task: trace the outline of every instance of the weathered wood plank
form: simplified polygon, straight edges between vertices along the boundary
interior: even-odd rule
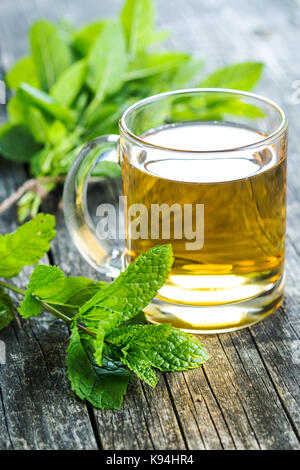
[[[300,279],[299,258],[292,244],[288,243],[287,250],[288,266],[292,267],[293,279],[288,275],[286,293],[283,305],[279,310],[277,314],[268,319],[259,326],[252,327],[250,331],[265,367],[275,388],[290,421],[298,438],[300,437],[300,412],[299,401],[300,379],[300,337],[299,318],[300,300],[299,285]]]
[[[224,418],[221,408],[216,400],[209,384],[203,370],[192,370],[187,373],[166,374],[166,378],[174,406],[184,435],[187,443],[188,448],[192,450],[197,449],[235,449],[236,447],[230,430]]]
[[[0,449],[9,449],[13,448],[13,444],[10,435],[10,427],[9,416],[7,416],[5,401],[5,397],[3,391],[3,384],[1,379],[0,384],[0,395],[1,399],[0,404]],[[10,179],[15,181],[15,185],[24,180],[24,172],[21,167],[16,167],[14,172],[12,166],[13,165],[5,165],[11,174]],[[6,196],[9,185],[7,179],[2,177],[7,175],[3,168],[4,164],[1,160],[1,169],[0,178],[1,182],[0,189],[0,200]],[[5,339],[5,330],[0,333],[1,349],[5,348],[5,355],[7,355],[7,339]],[[0,218],[1,232],[3,232],[3,227],[5,227],[5,232],[9,225],[7,216],[6,218]],[[2,374],[5,366],[2,364],[0,364],[0,377]]]
[[[271,369],[257,343],[252,340],[249,332],[241,332],[231,335],[222,336],[218,339],[204,338],[210,349],[213,359],[205,366],[206,379],[201,371],[194,371],[182,374],[168,374],[166,378],[169,389],[188,447],[193,448],[286,448],[297,446],[297,440],[291,423],[288,418],[291,414],[290,408],[294,408],[289,399],[283,400],[278,387],[274,390],[273,379],[268,376]],[[243,5],[244,13],[250,20],[247,32],[248,36],[244,39],[242,33],[244,25],[232,20],[236,14],[232,2],[223,6],[218,1],[207,4],[186,1],[186,9],[170,9],[166,3],[160,2],[158,6],[161,14],[161,23],[170,25],[175,34],[170,42],[171,46],[205,50],[205,55],[214,54],[210,61],[210,67],[250,57],[247,46],[250,41],[254,46],[250,53],[255,60],[263,59],[269,66],[261,86],[263,93],[268,89],[275,99],[282,100],[279,83],[283,81],[279,65],[269,53],[273,45],[265,45],[267,36],[264,32],[270,27],[262,23],[256,12]],[[235,29],[235,34],[226,34],[230,18]],[[272,68],[277,66],[277,76],[275,81]],[[112,432],[110,440],[116,443]],[[259,324],[254,331],[261,330]],[[224,46],[224,36],[228,42]],[[264,323],[273,322],[272,318]],[[215,32],[212,40],[211,31]]]
[[[233,448],[242,449],[273,449],[298,448],[298,441],[293,428],[283,408],[255,345],[248,330],[244,330],[231,334],[201,337],[212,357],[204,367],[205,379],[199,370],[190,371],[182,374],[168,374],[167,378],[173,399],[189,448],[201,448],[214,449],[220,447],[227,449]]]

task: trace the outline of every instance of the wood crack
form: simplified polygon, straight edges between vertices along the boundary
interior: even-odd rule
[[[225,424],[229,434],[231,438],[235,449],[237,449],[234,437],[233,437],[232,433],[225,416],[222,408],[219,403],[216,395],[210,383],[209,378],[205,370],[205,366],[203,366],[203,370],[208,386],[213,397],[220,413]]]
[[[0,389],[0,397],[3,413],[3,415],[7,432],[7,434],[9,438],[10,445],[12,450],[14,450],[14,448],[10,433],[9,427],[6,414],[5,406],[2,393],[1,386]]]
[[[197,417],[197,413],[195,409],[195,402],[193,396],[190,391],[187,380],[186,379],[185,375],[183,372],[183,377],[191,399],[193,404],[193,411],[195,422],[197,423],[197,427],[199,431],[203,445],[204,449],[206,446],[202,435],[201,430],[198,425]],[[224,447],[217,428],[206,401],[204,396],[202,394],[202,397],[206,406],[207,411],[213,424],[215,431],[219,439],[221,447],[224,449]]]
[[[164,374],[162,374],[164,382],[166,386],[172,407],[174,411],[174,413],[176,417],[183,441],[185,445],[186,449],[189,449],[188,443],[183,430],[181,422],[175,403],[167,380]]]

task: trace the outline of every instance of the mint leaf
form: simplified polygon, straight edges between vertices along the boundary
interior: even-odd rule
[[[0,235],[0,277],[11,278],[17,275],[24,266],[28,266],[37,263],[50,248],[50,242],[55,236],[55,218],[51,215],[39,214],[36,218],[21,226],[13,233],[4,235]]]
[[[93,406],[103,409],[119,409],[121,405],[127,386],[131,379],[131,375],[128,370],[124,367],[120,361],[116,360],[109,354],[110,350],[105,347],[102,361],[103,365],[100,368],[93,360],[93,356],[89,351],[90,343],[80,337],[77,327],[73,326],[69,346],[67,350],[67,373],[71,382],[72,390],[76,393],[79,398],[88,400]]]
[[[124,364],[138,376],[142,380],[152,387],[155,387],[158,381],[158,378],[155,372],[152,368],[152,364],[147,358],[142,351],[134,352],[136,351],[129,351],[126,355],[120,358],[123,364]]]
[[[125,50],[125,44],[123,35],[119,23],[110,21],[105,25],[101,33],[90,50],[88,61],[88,70],[87,83],[99,99],[104,97],[108,93],[114,93],[119,89],[122,83],[122,77],[127,66],[127,60]]]
[[[109,178],[118,178],[122,176],[122,171],[121,167],[118,163],[114,162],[106,161],[102,161],[104,162],[99,162],[95,167],[92,172],[92,176],[101,176]]]
[[[97,320],[103,316],[104,310],[116,313],[116,324],[121,323],[133,317],[149,303],[163,285],[170,270],[173,260],[171,245],[154,246],[144,254],[141,254],[134,262],[129,265],[125,272],[121,273],[118,278],[98,293],[81,307],[80,312],[84,320],[90,318]]]
[[[32,135],[37,142],[44,144],[48,142],[48,130],[49,128],[48,123],[43,114],[38,108],[28,105],[30,106],[24,106],[25,110],[24,111],[24,115],[23,119],[26,124],[30,130]]]
[[[10,70],[5,77],[6,82],[9,88],[16,91],[21,82],[25,82],[30,85],[39,88],[40,85],[36,67],[34,62],[31,57],[24,57],[19,60]]]
[[[118,121],[124,112],[129,106],[133,104],[133,100],[127,100],[120,105],[114,104],[105,105],[104,102],[100,108],[94,107],[89,112],[85,119],[88,119],[89,125],[85,132],[84,137],[84,141],[87,142],[91,139],[95,138],[102,134],[113,132],[118,133]],[[93,172],[97,170],[98,165],[105,163],[114,163],[112,162],[99,162],[96,166]]]
[[[86,56],[97,39],[102,31],[107,21],[96,21],[98,22],[91,23],[83,27],[78,31],[74,34],[73,41],[73,47],[80,53],[82,57]]]
[[[48,293],[42,299],[46,301],[52,305],[61,305],[75,309],[77,309],[98,292],[109,284],[107,282],[99,281],[94,281],[94,280],[82,277],[70,277],[72,276],[63,278],[65,279],[60,284],[59,289],[55,291],[48,289]],[[36,295],[40,296],[39,291]]]
[[[55,120],[48,128],[47,133],[48,138],[50,143],[54,145],[55,146],[59,146],[63,141],[66,136],[67,132],[66,126],[59,120]]]
[[[11,97],[6,107],[7,112],[9,119],[10,123],[6,123],[6,127],[9,124],[15,124],[24,123],[26,110],[26,106],[22,99],[21,100],[19,96],[15,95],[16,96]]]
[[[127,350],[130,347],[139,348],[145,351],[154,347],[158,344],[165,340],[169,335],[172,327],[168,324],[164,324],[160,325],[134,325],[125,327],[121,327],[116,329],[108,335],[106,336],[106,340],[122,349],[126,347]]]
[[[119,326],[121,327],[125,327],[135,325],[142,325],[147,324],[147,322],[145,314],[143,311],[140,311],[139,313],[130,319],[124,322]]]
[[[172,83],[171,89],[174,89],[175,87],[179,88],[185,85],[195,85],[195,80],[202,68],[204,63],[203,60],[196,57],[190,57],[188,61],[185,62],[177,67],[169,78],[169,83]]]
[[[89,330],[96,334],[95,356],[98,364],[101,365],[101,358],[102,348],[105,336],[112,332],[115,327],[138,314],[152,299],[163,285],[169,272],[173,261],[171,245],[163,245],[154,247],[138,257],[137,260],[129,265],[125,272],[121,273],[117,279],[99,292],[82,306],[79,310],[82,320],[87,326]]]
[[[35,106],[26,102],[22,97],[17,90],[17,94],[11,98],[7,106],[7,110],[9,117],[11,123],[24,125],[28,134],[29,130],[31,134],[30,139],[34,139],[34,150],[31,149],[28,160],[32,161],[36,156],[36,149],[39,151],[41,147],[38,143],[45,145],[47,145],[50,140],[51,143],[51,129],[53,125],[49,123],[43,112]],[[22,147],[20,151],[21,155],[24,156],[24,137],[20,136],[17,142]],[[33,153],[33,157],[31,157]]]
[[[171,325],[166,324],[162,325],[139,325],[117,328],[104,338],[111,343],[121,351],[120,360],[125,364],[144,381],[154,388],[157,382],[157,377],[152,367],[154,367],[162,371],[167,371],[186,370],[200,366],[208,360],[209,356],[202,344],[195,338],[181,331],[171,327]]]
[[[258,107],[242,101],[242,100],[231,98],[232,99],[221,100],[221,102],[217,103],[212,107],[211,105],[212,111],[216,111],[225,115],[239,115],[246,116],[253,119],[261,117],[265,117],[265,112]]]
[[[118,324],[120,320],[120,313],[124,304],[120,304],[117,310],[113,310],[108,306],[106,305],[99,308],[95,307],[90,311],[88,316],[82,318],[88,329],[96,335],[95,344],[94,342],[95,350],[95,357],[98,365],[102,365],[102,354],[104,343],[105,335],[110,333]]]
[[[89,53],[88,61],[87,84],[96,95],[89,105],[86,111],[86,123],[89,124],[89,117],[103,100],[107,94],[116,93],[120,88],[123,82],[123,76],[127,67],[127,58],[125,48],[125,42],[120,25],[115,22],[107,22],[97,40],[96,40]]]
[[[175,68],[182,64],[186,63],[189,59],[189,55],[184,53],[176,52],[159,52],[155,53],[139,56],[133,61],[130,64],[127,71],[124,76],[124,80],[134,80],[158,74]]]
[[[171,325],[134,325],[136,326],[122,327],[117,329],[110,333],[105,339],[119,348],[122,353],[119,359],[143,380],[151,386],[154,387],[158,380],[155,372],[152,368],[152,364],[147,355],[147,351],[154,348],[168,337],[171,330]],[[98,356],[97,351],[97,346],[95,343],[96,353],[96,361]]]
[[[153,348],[146,351],[145,354],[150,363],[155,367],[162,371],[175,371],[184,370],[199,367],[209,359],[209,355],[202,344],[197,339],[186,333],[177,329],[172,328],[167,338],[163,341],[159,343]]]
[[[17,124],[5,123],[0,129],[0,154],[4,156],[8,159],[18,162],[29,162],[32,157],[41,147],[39,143],[34,139],[28,127],[23,124]]]
[[[45,91],[49,91],[59,77],[72,63],[72,58],[71,51],[67,43],[60,37],[59,32],[55,25],[45,21],[38,21],[32,26],[30,33],[31,52],[40,80],[41,86]]]
[[[263,65],[262,63],[252,62],[245,62],[236,64],[219,69],[209,76],[207,77],[198,84],[198,87],[226,88],[247,91],[251,91],[254,86],[260,78],[262,73]]]
[[[105,330],[100,321],[99,323],[95,340],[94,343],[94,347],[95,349],[94,356],[96,360],[97,365],[101,366],[102,365],[103,353],[104,346]]]
[[[126,38],[128,51],[133,56],[144,51],[147,46],[151,43],[153,38],[154,14],[154,8],[152,0],[127,0],[121,13],[121,20]]]
[[[26,294],[18,309],[19,314],[24,318],[28,318],[39,315],[42,310],[42,305],[33,295],[39,296],[42,300],[46,296],[50,289],[59,290],[61,283],[64,279],[64,275],[60,269],[54,266],[49,266],[41,265],[36,267],[32,274],[31,273],[29,284],[27,285]]]
[[[11,299],[8,294],[6,294],[4,290],[0,287],[0,330],[4,328],[10,324],[14,317],[14,307]]]
[[[179,98],[174,103],[171,111],[172,119],[177,121],[194,120],[224,120],[226,115],[241,115],[251,118],[264,117],[263,112],[258,108],[245,102],[241,99],[222,94],[217,97],[212,97],[208,94],[207,96],[200,96],[195,95],[194,99]],[[246,62],[225,67],[218,70],[200,82],[197,86],[201,88],[225,88],[250,91],[254,86],[261,76],[263,64],[254,62]]]
[[[75,121],[75,113],[69,109],[61,105],[55,101],[53,97],[46,93],[23,82],[18,89],[18,94],[25,103],[33,105],[52,116],[59,119],[68,124],[74,125]]]

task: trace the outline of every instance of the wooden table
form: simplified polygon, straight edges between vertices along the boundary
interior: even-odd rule
[[[300,104],[294,103],[292,82],[300,79],[300,2],[296,0],[226,0],[161,0],[157,2],[159,24],[173,32],[168,47],[194,51],[205,58],[207,72],[224,64],[250,59],[263,61],[266,65],[263,79],[256,90],[281,104],[287,111],[290,123],[288,201],[287,262],[286,266],[287,278],[286,296],[282,307],[269,318],[253,327],[235,333],[202,337],[212,357],[204,368],[184,373],[163,374],[155,391],[138,380],[133,380],[120,411],[98,411],[76,398],[71,391],[65,372],[65,352],[69,333],[64,325],[46,314],[38,318],[25,321],[16,319],[11,327],[0,332],[0,339],[6,343],[7,363],[0,366],[0,449],[294,449],[299,448],[300,416],[299,411],[299,370],[300,358],[299,335],[300,293],[300,187],[299,147],[300,143]],[[64,15],[78,24],[119,11],[120,1],[88,0],[73,2],[69,0],[0,0],[0,21],[1,73],[28,50],[27,30],[34,19],[44,17],[54,20]],[[57,222],[57,237],[45,262],[60,265],[65,274],[95,276],[95,272],[79,257],[67,234],[59,201],[61,194],[60,189],[52,195],[44,209],[55,214]],[[0,159],[0,201],[11,194],[28,176],[22,166]],[[0,233],[11,231],[16,227],[15,208],[0,216]],[[17,284],[24,286],[30,270],[25,269]],[[1,120],[5,119],[4,108],[1,104]]]

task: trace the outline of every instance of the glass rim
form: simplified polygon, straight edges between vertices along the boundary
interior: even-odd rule
[[[120,130],[128,137],[133,140],[141,146],[154,149],[191,154],[210,154],[223,153],[257,148],[271,144],[274,140],[282,135],[288,129],[288,123],[286,115],[282,108],[275,102],[265,97],[254,93],[232,89],[220,88],[190,88],[186,89],[180,89],[157,94],[138,101],[132,105],[124,112],[119,121]],[[165,97],[176,95],[208,93],[221,93],[230,95],[237,95],[255,99],[265,103],[274,108],[280,114],[281,121],[276,130],[266,137],[263,138],[252,144],[230,148],[217,150],[188,150],[165,147],[147,142],[136,135],[129,129],[126,123],[126,119],[132,112],[141,107],[148,104],[159,100]]]

